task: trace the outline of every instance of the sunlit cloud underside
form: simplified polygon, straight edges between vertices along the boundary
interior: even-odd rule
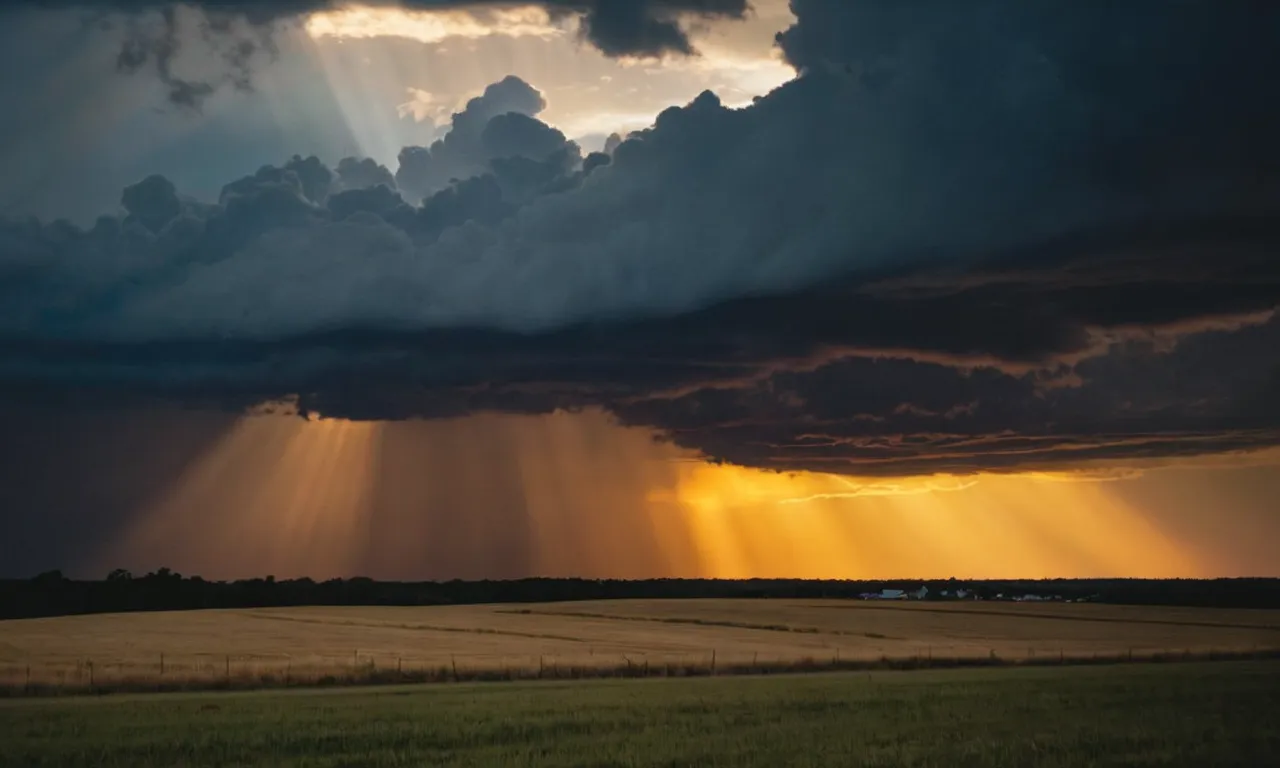
[[[1113,482],[1058,482],[1034,476],[933,477],[868,480],[810,473],[784,474],[703,462],[639,429],[619,427],[603,412],[541,416],[484,415],[446,421],[377,423],[259,416],[243,418],[103,552],[100,567],[173,567],[210,577],[363,575],[396,579],[505,578],[528,576],[889,578],[896,577],[1185,577],[1209,575],[1210,569],[1191,541],[1180,540],[1157,526],[1146,513],[1112,492]]]

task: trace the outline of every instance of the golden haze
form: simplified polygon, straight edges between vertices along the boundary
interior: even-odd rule
[[[641,429],[620,427],[606,413],[589,411],[538,416],[478,415],[459,419],[378,423],[271,416],[245,417],[195,461],[101,553],[99,566],[147,570],[164,566],[213,578],[365,575],[391,579],[509,578],[533,575],[582,577],[1025,578],[1109,576],[1188,577],[1231,574],[1229,553],[1204,551],[1195,541],[1171,533],[1157,513],[1114,491],[1128,480],[1071,482],[1034,475],[864,479],[812,473],[783,474],[705,462]]]

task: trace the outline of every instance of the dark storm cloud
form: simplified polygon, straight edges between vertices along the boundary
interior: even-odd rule
[[[833,2],[829,0],[791,0],[799,22],[777,38],[788,60],[803,71],[846,71],[874,88],[891,89],[930,68],[938,75],[937,105],[947,108],[963,104],[1040,103],[1046,110],[1039,125],[1022,125],[1012,140],[1042,139],[1057,134],[1077,134],[1082,140],[1056,162],[1078,164],[1089,182],[1116,188],[1149,190],[1181,174],[1199,173],[1212,177],[1232,169],[1232,184],[1220,186],[1207,177],[1204,194],[1230,195],[1245,203],[1280,176],[1280,154],[1273,139],[1280,117],[1275,102],[1267,97],[1280,61],[1274,42],[1280,34],[1280,10],[1266,2],[1132,0],[1123,4],[987,0],[953,3],[946,0]],[[972,141],[971,127],[993,132],[1015,127],[988,122],[994,111],[948,109],[957,141]]]
[[[1274,320],[1235,331],[1211,331],[1183,336],[1171,349],[1153,341],[1122,341],[1073,366],[1016,374],[988,366],[965,369],[904,357],[842,357],[808,371],[781,371],[745,386],[700,389],[671,398],[657,398],[629,403],[618,410],[631,423],[659,424],[678,443],[733,462],[779,469],[823,470],[859,474],[1042,470],[1078,467],[1087,462],[1167,458],[1274,446],[1280,437],[1280,419],[1250,405],[1269,392],[1274,396],[1280,324]]]
[[[296,22],[309,14],[342,8],[345,4],[334,0],[132,0],[19,0],[6,5],[12,9],[75,10],[91,12],[100,24],[123,15],[129,34],[117,58],[117,68],[124,73],[153,72],[165,86],[170,101],[181,108],[195,108],[222,86],[250,89],[254,65],[262,58],[277,55],[272,32],[280,25]],[[748,0],[496,0],[367,0],[360,4],[422,11],[464,9],[473,12],[483,21],[487,11],[514,6],[539,5],[556,16],[573,15],[580,17],[582,38],[606,55],[652,57],[668,53],[697,54],[681,23],[686,18],[714,19],[741,18],[748,12]],[[213,54],[210,77],[199,79],[176,74],[176,60],[190,41],[180,22],[179,9],[198,10],[197,35]]]
[[[1280,412],[1274,408],[1280,359],[1280,324],[1271,310],[1280,302],[1280,274],[1275,261],[1234,260],[1208,250],[1183,271],[1162,267],[1153,253],[1145,275],[1135,272],[1132,259],[1050,258],[1021,268],[1016,281],[996,264],[973,267],[944,291],[937,275],[915,281],[929,290],[905,291],[903,276],[821,287],[784,296],[745,298],[666,320],[580,326],[534,336],[475,330],[398,333],[348,330],[272,342],[157,342],[128,345],[11,343],[1,349],[10,385],[24,384],[41,399],[156,399],[235,410],[296,394],[298,410],[356,419],[438,418],[490,410],[531,413],[596,406],[612,410],[626,423],[656,428],[682,446],[750,466],[876,474],[1053,469],[1093,461],[1167,457],[1268,447],[1280,441]],[[1136,288],[1124,313],[1109,304],[1125,291],[1119,272]]]
[[[517,78],[495,84],[458,114],[449,133],[431,147],[406,149],[395,174],[352,158],[334,172],[313,158],[297,158],[227,185],[217,205],[188,200],[162,178],[146,179],[121,197],[128,216],[105,218],[90,230],[28,221],[0,225],[0,374],[12,395],[57,401],[159,399],[238,409],[295,395],[300,410],[358,419],[440,417],[489,410],[528,412],[599,406],[713,457],[759,466],[884,474],[1056,467],[1074,463],[1256,448],[1277,443],[1280,279],[1280,117],[1264,86],[1280,66],[1280,49],[1248,45],[1280,18],[1271,5],[1208,16],[1202,3],[1125,6],[983,3],[964,13],[955,6],[838,2],[795,2],[798,23],[781,44],[806,74],[745,109],[731,110],[708,92],[593,160],[537,118],[542,96]]]

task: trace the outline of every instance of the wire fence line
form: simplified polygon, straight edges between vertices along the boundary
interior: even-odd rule
[[[990,649],[985,653],[956,653],[954,648],[941,646],[906,655],[852,655],[837,648],[829,655],[722,654],[715,649],[696,654],[588,654],[569,657],[544,655],[470,658],[455,655],[448,658],[353,652],[350,656],[222,654],[162,654],[152,662],[83,659],[63,662],[0,663],[0,696],[9,697],[161,691],[241,690],[287,687],[634,677],[670,677],[975,667],[1078,665],[1260,659],[1280,659],[1280,647],[1217,649],[1134,649],[1093,652],[1028,648],[1022,654]]]

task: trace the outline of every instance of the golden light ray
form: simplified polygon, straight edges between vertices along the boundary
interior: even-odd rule
[[[322,577],[353,574],[364,554],[365,538],[361,533],[369,511],[378,468],[376,437],[380,427],[377,423],[327,420],[311,424],[291,417],[253,417],[241,419],[189,469],[107,550],[104,561],[140,569],[181,566],[199,573]]]
[[[528,576],[640,577],[674,571],[696,576],[699,568],[679,509],[653,509],[645,503],[646,488],[675,480],[668,464],[673,449],[654,443],[646,430],[621,428],[599,411],[580,414],[557,413],[544,416],[473,415],[465,418],[390,423],[384,426],[372,557],[366,566],[380,578],[472,578]]]
[[[692,566],[688,559],[692,550],[678,518],[655,516],[644,501],[644,490],[655,482],[664,482],[662,475],[672,449],[654,443],[647,431],[622,429],[601,413],[595,412],[584,414],[557,414],[545,418],[524,440],[517,453],[526,488],[526,502],[536,541],[535,562],[541,574],[633,577]]]
[[[985,476],[978,478],[914,478],[864,481],[812,473],[780,474],[729,466],[689,464],[675,489],[659,491],[657,498],[667,500],[670,493],[688,512],[696,542],[705,555],[708,576],[776,575],[843,578],[983,576],[987,577],[1146,576],[1193,575],[1203,571],[1191,548],[1164,535],[1136,509],[1109,493],[1106,483],[1063,483],[1022,476]],[[875,551],[893,555],[868,559],[863,541],[875,541]],[[839,515],[847,525],[841,526],[832,515]]]
[[[577,17],[571,14],[554,18],[541,6],[412,11],[401,8],[354,6],[310,15],[300,30],[322,67],[330,91],[364,154],[392,167],[404,136],[397,139],[397,121],[407,115],[441,124],[487,84],[514,73],[546,94],[548,106],[538,117],[573,138],[629,131],[651,125],[659,112],[673,104],[685,104],[705,89],[713,89],[729,106],[743,106],[796,76],[774,45],[774,36],[794,21],[786,0],[760,0],[746,19],[687,25],[689,37],[699,55],[636,61],[607,57],[594,47],[580,43]],[[405,45],[407,40],[431,46],[431,54],[447,54],[447,66],[424,64],[422,49]],[[387,82],[404,84],[395,104],[387,103]]]
[[[805,472],[785,474],[705,462],[639,428],[622,427],[602,411],[532,416],[484,414],[454,419],[383,424],[276,417],[244,418],[168,489],[109,552],[104,567],[154,568],[164,565],[216,577],[274,574],[319,577],[360,574],[396,579],[573,576],[596,578],[686,577],[923,578],[1184,577],[1221,574],[1223,558],[1206,556],[1198,541],[1161,523],[1160,510],[1136,506],[1122,491],[1141,478],[1064,481],[1033,475],[985,475],[972,477],[860,478]]]
[[[431,137],[426,129],[418,137],[406,137],[398,128],[398,121],[407,115],[439,123],[464,104],[485,66],[472,55],[457,55],[448,68],[422,72],[421,62],[406,59],[403,47],[361,45],[359,56],[343,48],[342,41],[378,38],[404,38],[435,45],[451,38],[471,40],[489,36],[551,38],[566,31],[553,23],[543,7],[489,9],[482,11],[459,10],[411,11],[403,9],[353,6],[310,15],[303,26],[310,53],[320,63],[328,88],[363,156],[372,158],[394,170],[398,151],[407,143],[427,143]],[[384,103],[386,82],[412,81],[431,87],[409,87],[405,101],[394,104]]]
[[[566,464],[563,430],[557,428],[556,419],[546,419],[535,426],[534,451],[519,451],[519,468],[528,494],[535,546],[534,562],[539,573],[562,575],[570,557],[569,552],[579,552],[584,561],[578,564],[588,572],[596,572],[602,563],[595,553],[609,546],[608,540],[596,542],[596,547],[586,538],[591,532],[590,522],[575,520],[570,503],[572,490],[562,472]],[[580,489],[588,494],[593,494],[592,489]]]

